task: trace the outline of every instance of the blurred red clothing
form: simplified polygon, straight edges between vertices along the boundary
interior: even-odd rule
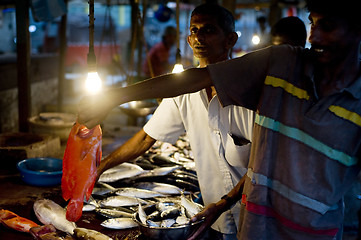
[[[171,71],[171,67],[168,60],[169,58],[169,54],[170,48],[167,48],[163,42],[160,42],[152,47],[149,52],[147,56],[147,58],[149,58],[152,68],[154,76],[157,76],[163,74],[172,72]],[[149,67],[148,59],[144,59],[146,60],[143,63],[143,73],[147,76],[151,76],[151,73]]]

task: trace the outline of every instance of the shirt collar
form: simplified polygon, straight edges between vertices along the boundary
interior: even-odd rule
[[[351,94],[354,98],[359,99],[361,99],[361,74],[351,85],[343,89],[342,91],[345,91]],[[314,88],[315,84],[313,78],[314,69],[314,65],[312,63],[312,59],[311,61],[309,57],[308,61],[306,61],[305,70],[305,75],[312,83]],[[360,63],[361,65],[361,62]],[[316,95],[316,92],[315,93]]]

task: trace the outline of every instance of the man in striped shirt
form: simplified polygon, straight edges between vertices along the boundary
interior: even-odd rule
[[[193,92],[211,85],[215,86],[219,99],[223,106],[239,105],[256,111],[250,160],[246,175],[233,190],[216,203],[210,205],[195,218],[207,217],[200,231],[209,226],[222,212],[241,199],[242,205],[238,238],[243,240],[284,239],[304,240],[311,239],[341,239],[344,209],[343,196],[357,178],[360,171],[361,143],[361,70],[359,56],[361,36],[361,19],[358,0],[307,0],[307,6],[310,13],[311,33],[309,40],[313,48],[307,49],[285,45],[269,47],[226,62],[209,65],[205,68],[187,70],[180,75],[164,75],[142,83],[116,90],[106,96],[117,103],[159,97],[170,97],[188,92]],[[79,119],[89,127],[98,122],[80,111]],[[190,239],[195,239],[199,232]]]

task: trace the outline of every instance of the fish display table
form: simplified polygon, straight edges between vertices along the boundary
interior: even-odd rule
[[[189,145],[185,139],[182,139],[181,149],[172,145],[155,144],[151,153],[145,155],[141,158],[135,159],[133,163],[122,164],[122,167],[127,167],[134,171],[134,165],[141,169],[144,174],[117,180],[117,181],[110,184],[117,188],[131,186],[138,186],[140,189],[142,184],[148,185],[157,184],[155,187],[160,187],[159,183],[177,184],[172,188],[166,187],[161,189],[166,191],[167,194],[176,188],[178,194],[183,190],[194,193],[199,192],[198,182],[193,172],[194,164],[194,160],[183,157],[185,153],[190,153]],[[4,209],[12,212],[22,217],[30,220],[40,225],[43,225],[36,216],[33,209],[34,203],[40,199],[49,199],[61,206],[65,207],[67,203],[62,197],[61,185],[50,187],[40,187],[28,185],[23,182],[19,173],[13,171],[0,174],[0,209]],[[145,239],[145,237],[137,227],[124,230],[117,230],[104,227],[100,224],[107,218],[91,210],[90,212],[83,212],[82,216],[76,223],[77,227],[95,230],[117,240],[128,239],[126,240],[141,239]],[[114,130],[111,135],[104,134],[102,148],[104,156],[110,153],[125,142],[130,137],[122,135],[117,136]],[[29,233],[24,233],[7,228],[0,223],[0,239],[15,239],[19,240],[26,239],[30,240],[35,238]],[[175,157],[178,153],[178,158],[174,158],[171,162],[168,157],[163,156],[164,151],[176,152]],[[65,146],[62,147],[56,157],[60,158],[64,155]],[[107,175],[104,173],[103,178],[110,177]],[[125,172],[122,172],[122,177],[126,176]],[[120,177],[118,176],[109,176],[111,177]],[[131,169],[129,165],[133,165]],[[191,172],[184,171],[186,169]]]
[[[19,175],[13,174],[14,175],[0,176],[0,209],[5,209],[15,213],[22,217],[29,219],[41,225],[42,225],[34,214],[33,207],[34,202],[39,198],[44,198],[52,200],[62,206],[67,205],[61,196],[61,190],[60,186],[50,187],[40,187],[30,186],[23,183]],[[105,219],[93,212],[84,212],[80,220],[76,223],[78,227],[81,227],[95,230],[107,235],[112,238],[120,240],[125,239],[131,240],[134,239],[141,239],[140,232],[137,228],[126,230],[113,230],[104,228],[99,224]],[[0,225],[0,239],[9,240],[15,239],[18,240],[33,240],[32,234],[24,233],[9,229],[4,226]]]
[[[0,172],[0,209],[5,209],[13,212],[20,216],[32,220],[40,225],[44,225],[37,219],[33,210],[33,205],[36,200],[46,198],[52,200],[62,206],[66,206],[66,202],[62,199],[61,189],[60,185],[52,187],[40,187],[27,185],[22,180],[19,173],[11,168],[12,171],[4,170]],[[114,239],[130,239],[128,240],[139,239],[140,232],[137,228],[126,230],[113,230],[104,228],[99,224],[105,219],[93,212],[85,212],[79,221],[76,223],[78,227],[93,229],[103,233]],[[11,240],[32,240],[34,239],[30,233],[24,233],[9,229],[0,224],[0,240]],[[127,140],[130,136],[124,136],[110,137],[104,136],[103,141],[103,153],[108,154]],[[65,147],[65,143],[56,155],[57,158],[62,158]]]

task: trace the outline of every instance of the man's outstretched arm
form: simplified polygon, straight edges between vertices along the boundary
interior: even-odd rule
[[[164,98],[173,97],[187,93],[195,92],[212,85],[209,74],[206,68],[192,68],[178,74],[171,74],[163,75],[153,78],[125,87],[111,89],[104,93],[85,97],[81,101],[78,106],[78,122],[90,128],[92,128],[103,121],[109,112],[115,107],[121,104],[131,101],[159,98]]]

